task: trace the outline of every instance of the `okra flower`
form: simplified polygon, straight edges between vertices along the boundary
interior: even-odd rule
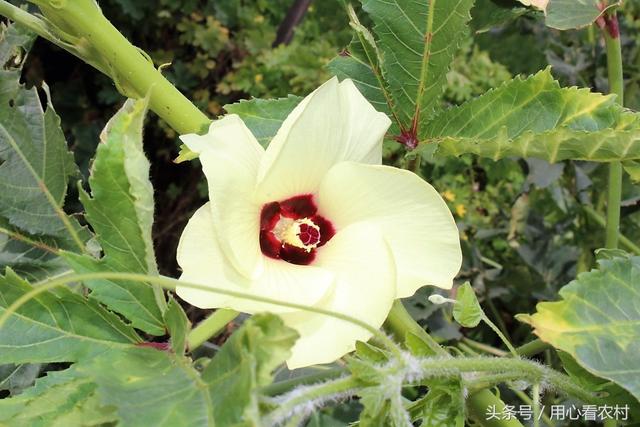
[[[206,135],[185,135],[180,138],[193,151],[199,154],[208,185],[211,200],[196,212],[184,230],[178,249],[178,261],[183,271],[181,280],[341,312],[379,328],[387,316],[394,299],[413,295],[418,288],[427,285],[449,288],[461,264],[461,252],[457,229],[451,214],[436,190],[413,173],[381,164],[382,140],[390,124],[388,117],[374,109],[349,80],[339,82],[334,78],[305,98],[288,116],[265,151],[238,116],[229,115],[212,123]],[[287,362],[289,368],[332,362],[354,349],[356,340],[369,340],[370,333],[358,326],[328,316],[181,287],[177,287],[178,296],[200,308],[230,308],[251,314],[264,311],[276,313],[300,335]]]

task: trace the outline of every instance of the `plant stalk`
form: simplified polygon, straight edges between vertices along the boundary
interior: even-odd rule
[[[46,22],[0,0],[0,13],[31,29],[41,36],[79,57],[113,79],[120,92],[131,98],[141,98],[150,93],[150,108],[164,120],[179,134],[203,132],[211,120],[166,79],[147,56],[134,46],[116,29],[102,13],[94,0],[76,0],[56,3],[52,0],[34,0],[47,20]]]
[[[239,313],[233,310],[225,309],[218,309],[189,332],[187,339],[187,348],[191,351],[197,348],[214,336],[218,335],[229,322],[236,318]]]
[[[628,251],[637,254],[635,255],[640,255],[640,246],[637,245],[623,234],[619,234],[619,239],[620,245]],[[592,220],[602,227],[606,227],[606,219],[601,215],[593,208],[589,206],[584,206],[583,209]]]
[[[605,18],[605,27],[603,32],[605,40],[607,55],[608,81],[609,80],[610,93],[617,95],[617,101],[620,105],[624,105],[624,88],[622,59],[620,37],[616,10],[614,8]],[[620,218],[620,207],[622,192],[622,166],[621,162],[617,161],[609,164],[609,173],[607,205],[606,242],[605,244],[607,248],[617,248],[619,240]]]
[[[394,303],[385,323],[384,327],[395,335],[397,341],[404,342],[408,331],[422,339],[425,344],[431,351],[434,356],[438,356],[446,358],[451,358],[450,354],[437,343],[411,316],[403,305],[401,300],[396,300]],[[485,416],[487,408],[491,407],[495,407],[497,411],[503,411],[505,408],[505,404],[501,399],[497,397],[489,390],[482,390],[469,396],[467,400],[467,407],[470,416],[482,426],[487,427],[522,427],[522,424],[516,420],[486,420]]]

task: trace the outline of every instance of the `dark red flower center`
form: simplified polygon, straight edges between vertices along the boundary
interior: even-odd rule
[[[267,203],[262,207],[260,222],[260,244],[263,254],[274,259],[280,259],[297,265],[309,265],[315,258],[317,248],[322,246],[336,234],[332,223],[317,213],[317,208],[310,193],[293,197],[282,201]]]

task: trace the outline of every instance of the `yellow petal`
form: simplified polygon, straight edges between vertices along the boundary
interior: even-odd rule
[[[177,256],[178,262],[183,271],[180,280],[186,282],[265,297],[299,304],[314,305],[333,287],[334,273],[320,267],[295,265],[282,261],[265,258],[263,272],[258,279],[252,280],[238,273],[233,266],[225,257],[216,237],[210,202],[199,208],[189,221],[180,239]],[[296,311],[293,309],[244,299],[225,296],[211,292],[178,286],[175,291],[183,299],[193,305],[202,308],[230,308],[248,313],[263,311],[279,312]]]
[[[377,112],[358,90],[349,79],[339,83],[334,77],[304,99],[287,118],[270,144],[261,163],[258,177],[259,185],[259,197],[262,202],[281,200],[300,194],[315,193],[324,175],[336,163],[347,160],[380,164],[381,158],[381,142],[391,122],[385,114]]]
[[[182,140],[191,150],[200,154],[200,159],[208,182],[210,198],[214,202],[212,207],[214,227],[223,251],[235,268],[242,274],[248,277],[258,277],[262,272],[262,255],[259,245],[259,222],[261,205],[254,201],[256,178],[260,162],[264,154],[264,150],[242,121],[237,115],[229,115],[212,123],[207,134],[202,136],[193,134],[181,136]]]
[[[419,288],[425,285],[431,285],[443,288],[450,288],[454,277],[460,269],[462,258],[458,231],[453,218],[444,201],[433,187],[411,172],[386,166],[368,165],[344,162],[331,169],[322,183],[319,194],[319,213],[331,221],[338,230],[361,221],[373,222],[379,225],[393,252],[398,273],[396,298],[411,296]]]
[[[345,314],[358,319],[378,329],[387,317],[395,295],[395,269],[392,255],[377,226],[365,223],[360,223],[348,227],[338,233],[323,247],[318,250],[316,265],[336,273],[335,290],[317,303],[317,307]],[[356,340],[367,341],[373,334],[361,327],[345,321],[318,314],[303,312],[281,314],[286,324],[299,332],[300,337],[292,349],[292,355],[287,361],[287,366],[291,369],[317,364],[332,362],[355,349]]]

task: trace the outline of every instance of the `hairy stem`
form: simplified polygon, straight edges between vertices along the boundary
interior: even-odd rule
[[[447,358],[451,357],[448,352],[439,345],[411,316],[407,311],[400,300],[396,300],[385,323],[385,328],[393,333],[398,341],[403,342],[408,332],[412,333],[421,339],[432,352],[436,356]],[[518,421],[514,423],[507,420],[501,420],[497,423],[487,422],[484,418],[484,412],[477,414],[473,411],[489,402],[499,410],[505,409],[505,403],[488,390],[482,390],[469,397],[467,403],[470,414],[480,425],[487,427],[523,427]],[[486,405],[480,410],[485,411]]]
[[[283,394],[300,385],[308,385],[337,378],[346,374],[348,371],[343,368],[327,368],[315,373],[297,377],[287,380],[277,382],[262,388],[261,393],[268,396],[274,396]]]
[[[338,397],[349,397],[355,395],[359,386],[361,386],[360,381],[350,376],[326,382],[313,386],[305,386],[290,393],[275,398],[269,399],[268,403],[277,405],[276,409],[266,416],[265,425],[278,425],[283,421],[294,416],[308,415],[318,406],[330,400],[334,400]]]
[[[356,325],[366,330],[379,340],[396,358],[401,359],[403,355],[400,349],[391,339],[374,327],[363,321],[341,313],[314,307],[258,296],[251,294],[190,283],[167,277],[132,273],[114,272],[95,272],[97,273],[74,274],[63,275],[54,279],[45,280],[35,285],[33,289],[21,296],[5,309],[0,318],[0,328],[2,328],[7,319],[26,303],[40,294],[61,286],[71,283],[102,279],[131,281],[155,284],[167,289],[174,289],[179,286],[233,297],[301,310],[339,319]]]
[[[620,37],[616,12],[615,8],[612,12],[609,12],[605,18],[606,25],[604,31],[604,35],[607,53],[607,63],[610,92],[617,95],[617,101],[620,105],[624,105],[624,91],[622,59]],[[612,162],[609,166],[609,173],[606,234],[606,248],[617,248],[619,239],[620,217],[620,207],[622,188],[622,166],[621,162]]]

